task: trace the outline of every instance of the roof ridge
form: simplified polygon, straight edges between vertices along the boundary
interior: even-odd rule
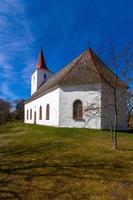
[[[94,58],[92,50],[90,48],[90,54],[93,62],[102,80],[103,78],[104,80],[104,77],[102,73],[100,71]]]

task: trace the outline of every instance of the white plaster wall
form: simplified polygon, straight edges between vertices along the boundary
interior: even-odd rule
[[[25,123],[29,123],[33,124],[34,122],[34,114],[36,110],[36,123],[42,125],[58,126],[59,124],[59,89],[55,89],[55,90],[50,92],[39,98],[29,103],[25,104]],[[50,106],[50,119],[48,120],[46,120],[46,105],[49,104]],[[42,120],[39,120],[39,107],[42,106]],[[32,109],[32,120],[30,120],[30,109]],[[27,110],[29,110],[29,120],[27,120]]]
[[[128,116],[127,107],[127,90],[125,89],[119,89],[117,97],[119,99],[119,103],[118,112],[119,112],[118,119],[118,129],[121,130],[128,130],[128,125],[127,120]]]
[[[52,76],[53,76],[53,73],[45,70],[37,69],[33,74],[31,77],[31,95],[40,87],[42,83],[46,81]],[[46,76],[46,80],[44,77],[44,73]]]
[[[114,104],[114,97],[113,90],[106,84],[102,84],[102,96],[101,100],[102,104],[102,123],[102,128],[105,129],[110,129],[110,121],[112,125],[113,128],[114,126],[115,115]],[[119,106],[118,107],[118,129],[121,130],[126,130],[128,129],[127,120],[127,106],[126,93],[126,89],[119,89],[117,97],[117,102]],[[106,117],[107,115],[107,119]]]
[[[109,129],[109,120],[104,117],[100,118],[104,115],[108,115],[105,108],[107,104],[109,104],[108,109],[110,117],[111,122],[113,125],[114,121],[114,107],[109,105],[113,105],[113,94],[111,89],[106,85],[105,85],[98,83],[92,84],[87,85],[69,86],[63,86],[55,90],[50,92],[39,98],[25,105],[25,122],[28,123],[34,123],[34,113],[36,110],[36,122],[37,124],[54,126],[67,127],[81,127],[101,129],[101,128],[105,129]],[[88,110],[88,113],[84,112],[83,120],[81,121],[77,121],[73,119],[73,104],[76,99],[77,101],[77,99],[81,100],[83,104],[83,108],[84,108],[88,105],[95,103],[101,107],[97,116],[92,114],[92,116]],[[127,112],[126,93],[126,89],[123,94],[123,90],[122,89],[121,102],[119,109],[118,124],[118,129],[122,130],[126,130],[127,128]],[[46,120],[46,105],[49,104],[50,106],[50,120]],[[42,106],[42,120],[39,120],[39,107]],[[30,120],[30,109],[32,109],[32,120]],[[29,110],[29,120],[27,120],[27,110]],[[102,94],[101,96],[101,92],[102,90]]]
[[[60,98],[59,103],[60,101],[59,107],[60,105],[59,112],[59,126],[64,127],[80,127],[93,128],[100,129],[101,127],[101,119],[100,112],[98,117],[95,117],[95,114],[90,120],[86,119],[86,114],[84,114],[84,120],[82,121],[77,121],[73,119],[73,105],[74,101],[78,99],[82,101],[83,105],[83,107],[87,105],[88,103],[91,104],[96,101],[98,105],[101,106],[101,84],[99,83],[92,84],[87,85],[71,86],[62,86],[60,89]]]
[[[31,79],[31,96],[37,89],[37,70],[32,74]]]

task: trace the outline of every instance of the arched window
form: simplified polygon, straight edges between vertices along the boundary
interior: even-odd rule
[[[82,119],[83,117],[83,106],[81,101],[80,100],[76,100],[73,104],[73,118],[76,119]]]
[[[32,120],[32,109],[30,109],[30,120]]]
[[[50,118],[50,107],[48,103],[46,106],[46,120],[49,120]]]
[[[27,110],[27,121],[29,118],[29,110]]]
[[[42,120],[42,106],[40,106],[39,111],[39,120]]]

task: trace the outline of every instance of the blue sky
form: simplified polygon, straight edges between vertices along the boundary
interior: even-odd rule
[[[133,39],[133,0],[119,0],[115,1],[105,0],[92,0],[94,1],[86,0],[44,0],[0,0],[0,97],[10,99],[27,98],[30,94],[30,79],[32,72],[35,68],[40,46],[43,46],[44,51],[47,64],[52,71],[56,72],[87,48],[89,44],[91,40],[91,46],[96,50],[100,45],[112,42],[119,48],[125,46],[125,44]]]

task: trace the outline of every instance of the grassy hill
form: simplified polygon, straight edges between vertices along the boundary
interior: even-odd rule
[[[56,128],[33,125],[27,125],[20,123],[10,123],[0,128],[0,200],[8,199],[13,200],[19,199],[26,200],[105,200],[132,200],[133,198],[133,134],[123,133],[118,133],[119,150],[115,151],[111,149],[111,134],[108,132],[84,129],[76,129]]]

